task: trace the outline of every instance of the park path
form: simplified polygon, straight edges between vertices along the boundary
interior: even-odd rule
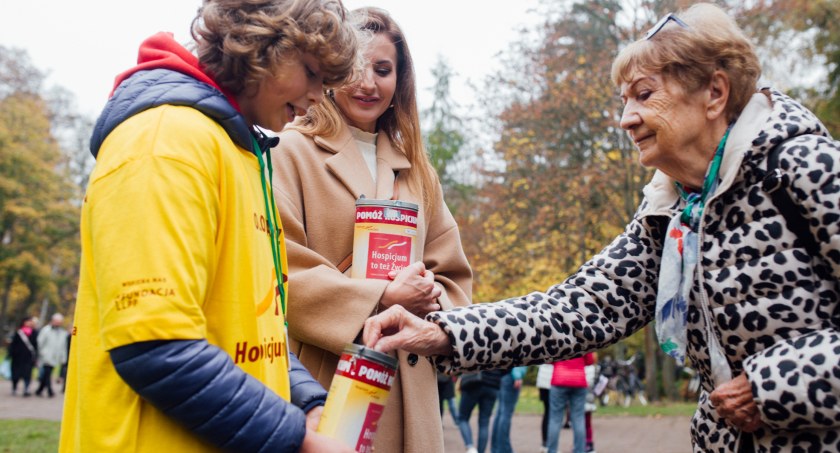
[[[596,412],[593,422],[593,437],[597,453],[678,453],[691,452],[689,429],[690,417],[682,416],[655,417],[607,416],[599,417]],[[512,418],[511,443],[516,453],[539,453],[541,445],[540,415],[518,414]],[[459,432],[448,413],[444,417],[444,431],[445,453],[462,453],[466,451]],[[560,435],[560,452],[567,453],[572,452],[572,430],[563,428]],[[473,436],[477,437],[476,422],[476,413],[471,420]]]
[[[593,428],[596,449],[598,453],[682,453],[691,451],[689,436],[689,417],[679,416],[660,417],[598,416],[596,411]],[[58,392],[54,398],[11,396],[11,385],[9,381],[0,380],[0,419],[42,419],[60,421],[64,395]],[[517,453],[538,453],[541,445],[540,416],[516,414],[512,422],[512,445]],[[464,453],[465,449],[458,431],[448,413],[444,419],[444,429],[445,453]],[[560,452],[567,453],[571,451],[572,435],[571,429],[563,429],[560,436]],[[477,434],[475,413],[472,420],[474,436]]]

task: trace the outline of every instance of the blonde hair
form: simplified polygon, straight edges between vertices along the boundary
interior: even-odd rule
[[[220,87],[236,96],[271,73],[284,59],[294,52],[313,54],[318,59],[326,86],[337,86],[342,84],[352,75],[356,62],[358,49],[356,29],[345,19],[347,13],[339,0],[205,0],[192,24],[191,31],[201,65]]]
[[[761,73],[761,67],[753,46],[732,18],[715,4],[700,3],[676,15],[689,26],[685,29],[676,23],[669,23],[651,38],[638,40],[625,47],[614,60],[611,73],[612,82],[618,87],[622,82],[629,82],[636,71],[660,73],[682,86],[689,93],[707,84],[716,70],[721,70],[729,77],[730,91],[726,107],[727,119],[731,121],[738,116],[754,93]]]
[[[393,107],[386,110],[377,120],[377,131],[386,134],[395,148],[406,156],[411,164],[411,169],[406,172],[409,186],[421,193],[423,204],[428,210],[435,199],[436,188],[439,182],[423,143],[416,97],[415,73],[411,56],[403,32],[386,11],[376,8],[360,8],[351,13],[359,29],[374,34],[385,34],[395,46],[397,57],[396,67],[397,77],[396,88],[392,102]],[[332,136],[338,133],[341,124],[345,121],[339,108],[331,97],[327,96],[324,102],[310,108],[303,120],[288,127],[310,136]]]

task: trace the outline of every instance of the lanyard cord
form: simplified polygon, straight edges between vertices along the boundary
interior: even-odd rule
[[[262,151],[256,139],[252,136],[252,141],[259,164],[260,168],[260,176],[263,194],[264,206],[266,214],[271,246],[274,267],[277,283],[275,296],[279,297],[285,324],[288,328],[288,324],[285,318],[286,314],[286,297],[282,269],[282,265],[278,242],[279,238],[274,223],[274,219],[276,219],[276,205],[273,197],[267,189],[265,174],[265,170],[266,164],[262,157]],[[270,150],[266,149],[269,179],[273,179],[273,168],[270,156]],[[279,309],[275,304],[275,315],[279,314]]]

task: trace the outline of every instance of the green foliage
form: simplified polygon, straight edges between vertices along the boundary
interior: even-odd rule
[[[448,164],[452,163],[465,141],[461,131],[463,125],[460,119],[453,114],[454,104],[450,97],[450,84],[453,74],[451,69],[444,60],[439,59],[432,71],[436,83],[432,89],[434,96],[432,105],[425,113],[426,121],[432,125],[426,133],[426,147],[434,168],[440,176],[442,183],[446,184],[451,178],[448,171]]]
[[[840,0],[773,0],[758,2],[726,1],[733,13],[757,46],[764,71],[781,89],[798,98],[820,118],[834,137],[840,137]]]
[[[30,65],[24,53],[0,47],[0,99],[0,245],[0,332],[12,322],[26,315],[36,314],[47,303],[50,312],[59,310],[67,312],[73,299],[77,282],[79,254],[78,233],[78,192],[68,169],[68,158],[54,135],[58,119],[68,113],[56,114],[51,110],[47,97],[39,92],[43,76]]]
[[[433,166],[440,180],[447,205],[453,213],[461,212],[473,194],[472,188],[464,182],[462,174],[465,170],[466,163],[462,160],[462,149],[466,141],[463,134],[464,124],[454,111],[458,108],[451,99],[450,86],[451,80],[454,75],[445,60],[439,59],[432,71],[435,80],[435,84],[432,89],[434,95],[432,106],[424,112],[424,136],[425,146]]]

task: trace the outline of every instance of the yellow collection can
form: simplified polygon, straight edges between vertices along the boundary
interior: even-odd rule
[[[360,453],[368,453],[373,451],[373,441],[380,416],[384,410],[391,387],[395,378],[398,365],[398,359],[357,344],[348,344],[340,358],[319,424],[317,432],[342,441]]]

